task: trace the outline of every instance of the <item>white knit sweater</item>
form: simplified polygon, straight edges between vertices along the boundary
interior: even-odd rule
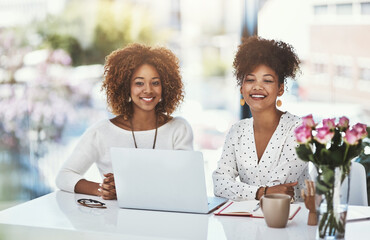
[[[106,119],[90,127],[81,137],[77,145],[58,173],[56,179],[56,183],[57,187],[64,191],[73,192],[76,184],[79,180],[84,178],[83,176],[92,164],[96,163],[101,175],[112,172],[112,166],[110,156],[110,147],[120,147],[133,148],[135,147],[131,131],[125,130],[113,124],[110,120]],[[180,117],[174,117],[171,121],[158,128],[157,137],[155,148],[160,149],[189,150],[193,150],[193,135],[192,128],[186,120]],[[134,131],[138,148],[152,148],[156,129],[144,131]]]

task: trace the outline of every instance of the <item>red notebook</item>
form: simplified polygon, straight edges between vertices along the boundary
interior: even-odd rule
[[[230,200],[213,213],[216,215],[233,216],[246,216],[250,217],[263,218],[263,213],[260,207],[259,206],[259,201],[255,200],[239,201],[239,202]],[[289,220],[293,219],[294,217],[298,212],[301,208],[299,204],[290,204],[290,209]]]

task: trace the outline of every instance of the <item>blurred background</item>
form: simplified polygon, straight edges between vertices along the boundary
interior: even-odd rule
[[[103,74],[104,57],[112,51],[133,42],[138,42],[169,47],[179,58],[186,92],[185,101],[174,115],[180,115],[187,119],[193,127],[195,150],[203,151],[209,196],[213,194],[211,175],[220,156],[225,136],[232,124],[241,118],[240,93],[233,75],[232,62],[242,36],[257,34],[263,37],[286,41],[294,46],[302,62],[302,72],[295,81],[289,81],[281,109],[302,116],[312,113],[317,121],[323,118],[346,116],[350,118],[350,124],[361,122],[370,126],[370,0],[330,0],[326,1],[304,0],[75,0],[0,0],[0,210],[43,195],[56,190],[54,181],[57,172],[86,128],[98,121],[112,116],[106,109],[104,94],[100,91]],[[97,169],[92,167],[87,174],[88,179],[100,181]],[[369,164],[369,146],[362,157]]]

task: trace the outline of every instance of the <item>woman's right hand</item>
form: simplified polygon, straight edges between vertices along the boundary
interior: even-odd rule
[[[295,182],[282,184],[274,186],[268,187],[266,194],[269,194],[278,193],[290,195],[292,197],[294,197],[294,185],[295,187],[298,183],[297,181]]]
[[[100,192],[100,196],[104,199],[106,200],[110,200],[117,199],[115,185],[114,179],[114,175],[111,173],[106,173],[108,174],[104,174],[103,184],[102,182],[98,190]]]

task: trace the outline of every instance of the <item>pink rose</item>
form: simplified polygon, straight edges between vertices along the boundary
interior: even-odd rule
[[[315,138],[319,143],[324,144],[328,143],[333,138],[334,134],[334,132],[330,131],[330,128],[326,126],[319,128],[316,129],[317,133],[315,136]]]
[[[336,124],[335,123],[335,118],[331,118],[333,119],[323,119],[323,127],[326,127],[330,129],[330,130],[335,128]]]
[[[346,117],[344,116],[340,118],[338,124],[336,125],[340,128],[344,128],[347,129],[349,126],[349,119]]]
[[[311,140],[311,128],[309,126],[305,125],[301,125],[295,129],[295,135],[298,143],[303,144],[304,144]]]
[[[356,130],[352,129],[347,129],[345,133],[344,141],[346,142],[350,145],[355,145],[357,144],[359,139],[358,136],[358,132],[357,134]]]
[[[302,117],[303,125],[304,125],[313,129],[314,128],[315,128],[317,124],[314,122],[312,114],[308,115],[304,117]]]
[[[366,137],[367,135],[366,127],[368,127],[364,124],[358,123],[357,124],[352,127],[352,128],[357,134],[358,139],[362,139]]]

